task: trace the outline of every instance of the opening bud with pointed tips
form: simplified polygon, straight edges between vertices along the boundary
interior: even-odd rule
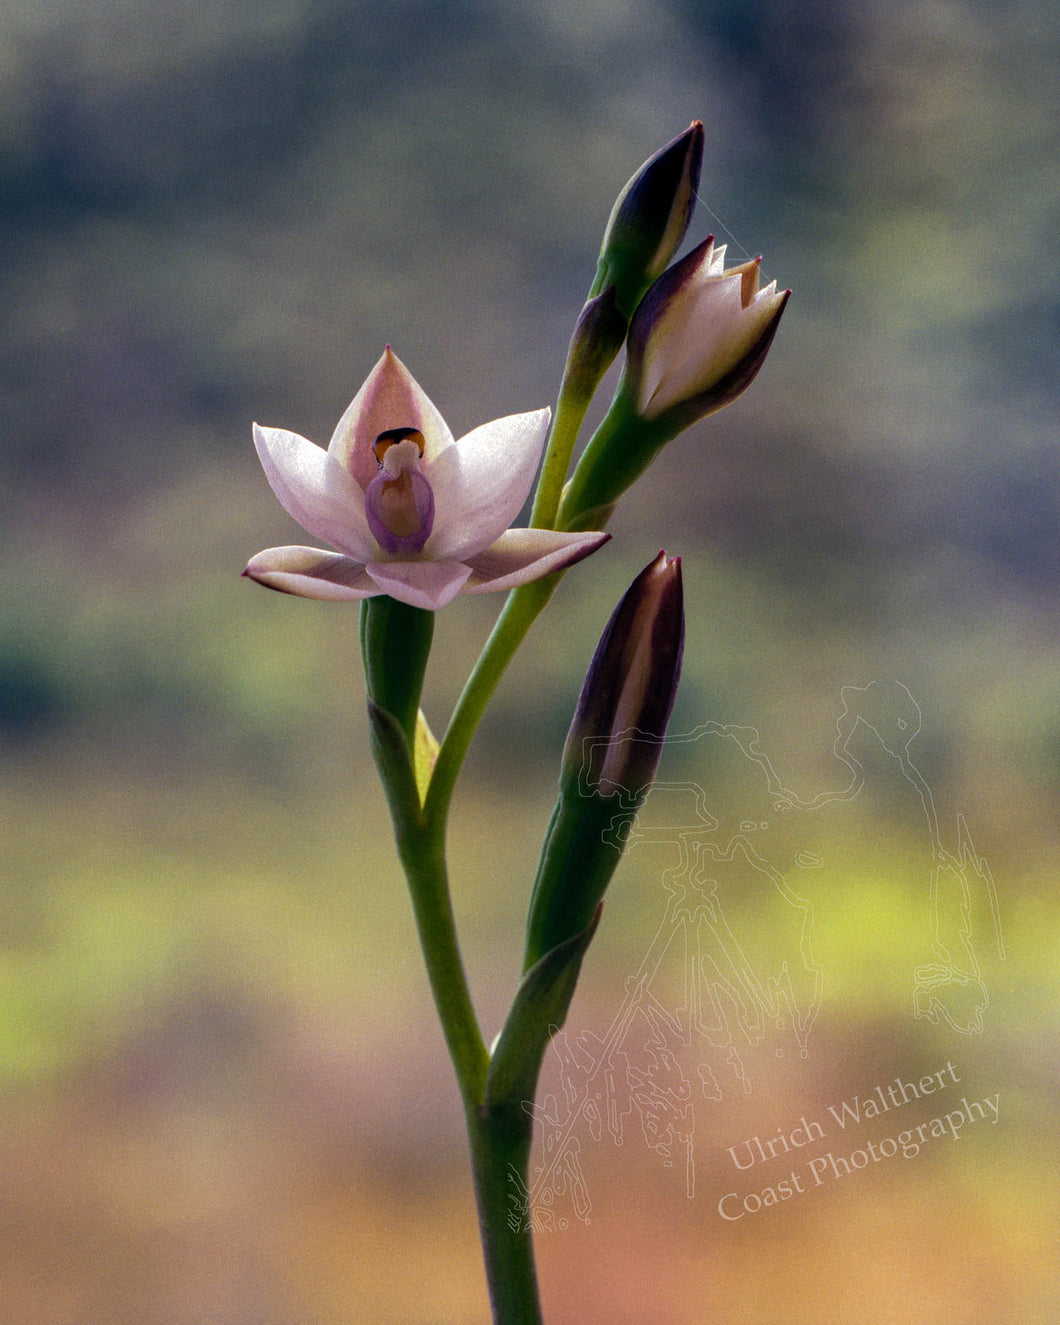
[[[791,291],[778,291],[775,281],[760,289],[760,258],[726,270],[724,265],[725,245],[715,249],[712,236],[663,274],[651,287],[633,317],[628,334],[626,381],[636,412],[649,422],[673,413],[681,428],[727,405],[745,390],[763,364]]]
[[[609,411],[586,447],[565,490],[556,527],[573,531],[605,524],[616,501],[648,467],[662,448],[691,424],[731,403],[749,386],[764,363],[791,291],[778,291],[775,281],[760,289],[760,258],[726,270],[724,264],[725,246],[715,249],[710,237],[656,280],[637,308],[628,331],[625,366]]]

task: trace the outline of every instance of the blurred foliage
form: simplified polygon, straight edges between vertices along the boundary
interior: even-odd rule
[[[1060,793],[1058,287],[1060,23],[1052,0],[939,0],[881,8],[864,0],[583,0],[572,4],[400,1],[0,0],[0,860],[0,1067],[4,1089],[1,1299],[12,1324],[478,1320],[483,1310],[458,1121],[365,741],[355,612],[261,593],[237,574],[257,548],[298,537],[270,494],[249,445],[253,417],[324,440],[384,343],[392,342],[456,430],[550,401],[614,194],[643,157],[701,115],[708,135],[701,204],[689,242],[710,230],[796,291],[767,367],[745,399],[673,444],[616,516],[610,547],[569,577],[501,688],[473,750],[452,825],[454,894],[475,991],[492,1034],[516,978],[523,904],[579,679],[615,599],[660,544],[684,557],[689,644],[674,732],[711,720],[754,725],[778,766],[808,792],[830,786],[840,688],[899,677],[923,707],[915,755],[948,826],[962,812],[998,883],[1009,956],[990,968],[994,1022],[958,1048],[984,1086],[996,1075],[1014,1114],[1000,1142],[794,1214],[722,1238],[711,1214],[628,1153],[605,1160],[594,1223],[542,1241],[545,1293],[557,1320],[748,1320],[1011,1323],[1054,1319],[1060,1290],[1050,1278],[1048,1187],[1055,1184],[1056,806]],[[826,861],[814,884],[831,999],[805,1064],[762,1062],[755,1116],[765,1130],[922,1057],[927,1071],[954,1049],[941,1027],[911,1026],[907,974],[924,955],[923,827],[882,756],[854,816],[803,841]],[[575,1014],[598,1029],[659,921],[662,858],[632,855],[618,876]],[[441,728],[499,605],[486,595],[440,614],[426,704]],[[668,749],[664,777],[709,782],[712,806],[738,823],[752,792],[747,768],[700,744]],[[764,960],[781,960],[768,906],[752,894],[735,903]]]

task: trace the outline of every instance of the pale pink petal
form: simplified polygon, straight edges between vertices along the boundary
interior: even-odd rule
[[[306,546],[286,546],[264,550],[251,559],[243,574],[268,587],[294,595],[323,600],[358,600],[378,595],[381,591],[365,572],[364,564],[345,556]]]
[[[366,568],[367,573],[382,592],[411,605],[429,610],[437,610],[449,603],[464,587],[471,573],[470,567],[456,561],[396,560],[394,561],[369,563]]]
[[[377,473],[377,461],[371,446],[380,433],[396,428],[409,427],[418,429],[424,435],[425,459],[431,459],[453,443],[452,435],[437,409],[397,356],[387,347],[337,425],[327,450],[364,490]]]
[[[436,516],[432,535],[425,548],[428,555],[440,558],[464,559],[490,546],[511,525],[529,494],[547,436],[550,411],[546,409],[507,417],[479,426],[422,468],[434,491]]]
[[[379,554],[368,529],[363,493],[338,462],[321,448],[297,434],[281,429],[263,427],[254,424],[254,441],[266,476],[278,499],[290,515],[308,532],[362,562]]]
[[[703,271],[681,289],[668,308],[665,320],[661,319],[657,336],[649,341],[644,360],[644,382],[639,395],[638,406],[645,417],[653,417],[681,396],[682,389],[705,373],[704,364],[720,363],[722,367],[713,372],[724,371],[726,343],[741,320],[741,278],[739,274],[714,275]]]
[[[593,552],[611,538],[607,532],[563,533],[537,529],[513,529],[506,532],[488,549],[468,559],[473,572],[464,592],[477,593],[508,589],[527,583],[574,564]]]

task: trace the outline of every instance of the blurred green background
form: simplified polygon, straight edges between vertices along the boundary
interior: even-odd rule
[[[0,1118],[0,1299],[5,1325],[447,1325],[487,1318],[459,1115],[366,747],[355,611],[267,594],[238,577],[255,550],[301,538],[271,496],[249,442],[252,418],[323,441],[388,341],[460,433],[486,419],[550,403],[613,196],[643,158],[701,116],[708,146],[691,242],[712,231],[795,292],[766,368],[744,399],[675,442],[616,514],[611,545],[569,577],[507,678],[472,752],[453,823],[454,891],[474,990],[491,1036],[514,987],[525,901],[580,675],[618,593],[660,546],[684,558],[689,640],[674,733],[713,723],[754,730],[743,747],[715,731],[669,749],[661,778],[700,790],[707,852],[747,841],[814,913],[812,1025],[776,993],[799,967],[768,870],[717,865],[726,923],[763,983],[755,1006],[733,1003],[715,957],[666,946],[654,971],[655,1010],[623,1042],[642,1086],[676,1083],[661,1142],[641,1096],[614,1137],[580,1127],[580,1169],[592,1210],[579,1219],[571,1180],[538,1244],[548,1321],[1023,1325],[1060,1316],[1057,1114],[1060,463],[1057,454],[1060,21],[1050,0],[929,0],[884,7],[861,0],[448,0],[170,0],[0,0]],[[950,1060],[970,1100],[1000,1094],[1000,1121],[733,1224],[717,1217],[717,1197],[760,1180],[734,1171],[724,1149],[889,1081],[937,1071]],[[615,886],[566,1031],[584,1054],[605,1035],[663,926],[683,809],[655,794]],[[917,972],[932,961],[932,864],[996,883],[1004,960],[982,889],[939,923],[965,940],[963,987],[982,1023],[914,1016]],[[500,604],[488,596],[457,602],[439,618],[426,706],[439,728]],[[854,732],[859,795],[833,749],[845,688],[877,684],[892,700]],[[896,756],[897,693],[916,701],[905,766]],[[766,830],[779,803],[756,749],[802,808]],[[555,1056],[544,1086],[558,1100],[574,1078]]]

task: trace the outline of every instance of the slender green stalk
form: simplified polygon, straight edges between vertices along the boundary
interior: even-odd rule
[[[542,1325],[526,1196],[533,1121],[521,1102],[486,1103],[489,1057],[474,1010],[459,949],[446,874],[443,832],[426,824],[420,815],[411,821],[398,810],[395,814],[399,854],[409,883],[417,928],[434,999],[464,1105],[485,1269],[495,1325]]]
[[[614,287],[601,290],[607,271],[601,267],[571,338],[548,445],[536,493],[530,521],[532,527],[554,529],[559,505],[577,437],[589,405],[600,383],[626,338],[629,319],[617,306]]]
[[[557,403],[548,447],[539,479],[531,514],[530,525],[536,528],[555,528],[555,521],[578,433],[587,411],[591,396],[569,390],[561,390]]]
[[[438,753],[424,805],[425,818],[431,823],[444,824],[455,785],[466,754],[489,701],[506,668],[537,616],[546,606],[564,572],[557,573],[512,590],[457,703]],[[559,395],[551,433],[531,515],[531,527],[555,529],[571,455],[592,394],[575,385],[568,375]]]
[[[520,1102],[490,1109],[468,1108],[467,1117],[473,1176],[488,1286],[495,1325],[542,1325],[531,1230],[526,1198],[528,1168],[533,1126],[533,1117]]]
[[[604,526],[618,498],[634,479],[628,472],[631,457],[642,451],[643,423],[633,415],[622,398],[617,394],[605,416],[589,441],[565,489],[556,517],[556,527],[565,530],[578,530]],[[645,459],[642,468],[649,462]]]
[[[457,938],[446,867],[443,835],[424,826],[399,835],[398,848],[410,889],[417,928],[432,993],[465,1107],[474,1108],[483,1100],[490,1057],[473,1006]]]
[[[536,618],[548,602],[563,573],[558,573],[512,590],[502,611],[460,696],[439,749],[424,804],[424,816],[427,822],[436,827],[444,825],[455,784],[471,741],[489,701],[509,662]]]

